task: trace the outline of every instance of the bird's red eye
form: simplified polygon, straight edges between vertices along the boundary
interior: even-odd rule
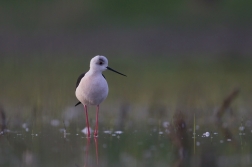
[[[104,62],[99,62],[100,65],[104,64],[102,63]]]

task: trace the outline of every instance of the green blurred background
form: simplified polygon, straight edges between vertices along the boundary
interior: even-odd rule
[[[78,148],[77,144],[73,144],[76,140],[84,145],[80,138],[70,137],[70,147],[80,150],[59,149],[64,142],[57,138],[61,135],[51,128],[51,121],[56,120],[60,122],[58,128],[66,127],[71,133],[79,133],[85,127],[85,119],[82,107],[73,107],[77,101],[74,94],[76,81],[78,76],[89,69],[89,62],[91,58],[98,54],[107,56],[109,62],[109,66],[127,75],[127,78],[108,72],[104,72],[110,88],[109,97],[101,104],[100,121],[101,131],[119,129],[125,132],[123,139],[117,146],[117,151],[111,146],[108,153],[125,152],[136,158],[139,166],[145,166],[144,159],[138,158],[154,143],[168,141],[168,139],[162,139],[148,136],[150,129],[163,129],[162,123],[166,121],[172,122],[177,111],[184,113],[189,135],[194,136],[192,131],[197,125],[201,127],[197,134],[209,131],[213,132],[218,131],[211,118],[214,112],[222,103],[225,97],[235,89],[239,87],[240,93],[232,105],[229,114],[234,113],[235,120],[225,119],[236,139],[240,142],[241,150],[237,151],[228,145],[216,148],[215,153],[222,151],[223,155],[234,155],[242,158],[244,154],[251,156],[251,121],[252,89],[251,85],[252,59],[252,20],[252,1],[225,0],[149,1],[138,0],[118,1],[112,0],[104,1],[58,0],[32,1],[2,0],[0,4],[0,103],[6,114],[7,128],[16,133],[26,134],[24,124],[30,128],[29,133],[37,133],[43,136],[30,145],[26,143],[24,147],[15,144],[21,140],[11,141],[12,135],[7,141],[9,148],[4,143],[1,148],[11,157],[21,154],[36,154],[38,162],[48,158],[44,154],[51,146],[45,146],[43,142],[46,138],[45,133],[55,139],[59,144],[55,146],[64,158],[68,157],[67,162],[71,158],[70,154],[75,151],[82,155],[84,151]],[[159,150],[151,164],[155,166],[165,166],[166,155],[172,157],[173,153],[168,151],[177,148],[170,142],[167,147],[169,150]],[[134,128],[142,132],[138,136],[132,135],[143,143],[139,148],[137,144],[133,150],[122,146],[132,143],[131,136]],[[115,156],[113,163],[108,163],[105,156],[103,163],[110,167],[116,161],[115,166],[124,162]],[[246,127],[247,138],[237,134],[239,126]],[[8,166],[15,166],[7,156],[0,163]],[[101,143],[110,142],[112,146],[115,140],[105,136]],[[94,106],[90,112],[90,118],[94,120]],[[43,165],[54,164],[50,158]],[[224,137],[220,135],[214,139],[219,142]],[[62,158],[58,157],[55,164],[60,165]],[[188,141],[193,147],[196,143],[193,139]],[[251,165],[251,161],[246,161],[242,166]],[[195,153],[201,156],[203,151],[199,149]],[[24,142],[29,143],[31,139],[26,136]],[[30,166],[39,166],[36,160]],[[238,164],[230,162],[229,166]],[[188,151],[192,154],[192,146]],[[53,145],[53,140],[47,143]],[[83,157],[78,157],[82,163]],[[23,161],[17,158],[15,162]],[[167,161],[172,164],[172,158]],[[213,143],[208,140],[204,143]],[[245,142],[247,147],[243,150]],[[95,122],[91,121],[92,127]],[[158,159],[159,155],[163,158]]]
[[[235,87],[246,89],[245,94],[250,91],[251,48],[252,38],[251,23],[252,5],[251,1],[223,0],[158,1],[83,1],[77,0],[71,1],[53,1],[1,1],[0,9],[0,48],[1,60],[0,73],[1,81],[0,86],[1,92],[0,99],[4,106],[14,106],[51,104],[50,107],[63,108],[75,103],[74,93],[76,78],[83,72],[87,71],[89,67],[89,62],[92,57],[98,54],[108,56],[110,66],[128,75],[128,78],[121,78],[106,71],[111,92],[108,101],[112,102],[115,98],[132,103],[141,103],[148,104],[155,92],[161,92],[164,97],[160,97],[161,101],[174,105],[178,101],[177,96],[185,91],[182,96],[200,93],[199,98],[204,91],[200,90],[193,91],[200,88],[206,91],[203,95],[209,97],[211,101],[219,102],[218,96],[227,93]]]

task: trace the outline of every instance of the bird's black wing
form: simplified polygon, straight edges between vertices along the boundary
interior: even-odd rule
[[[85,75],[85,73],[82,73],[78,78],[76,84],[76,88],[77,88],[81,80]]]
[[[77,88],[81,80],[85,75],[85,73],[82,73],[78,78],[76,84],[76,88]],[[81,102],[77,102],[79,103],[75,104],[76,107],[78,105],[81,104]]]

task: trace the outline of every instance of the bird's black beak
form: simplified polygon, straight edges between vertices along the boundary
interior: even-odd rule
[[[107,69],[121,75],[125,76],[127,76],[109,67],[106,67]]]

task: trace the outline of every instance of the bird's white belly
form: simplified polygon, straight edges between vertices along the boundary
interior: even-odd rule
[[[76,90],[76,96],[79,101],[83,104],[88,105],[98,105],[107,97],[108,93],[108,85],[106,80],[101,76],[97,77],[92,77],[92,79],[91,81],[91,77],[83,77],[80,83]]]

